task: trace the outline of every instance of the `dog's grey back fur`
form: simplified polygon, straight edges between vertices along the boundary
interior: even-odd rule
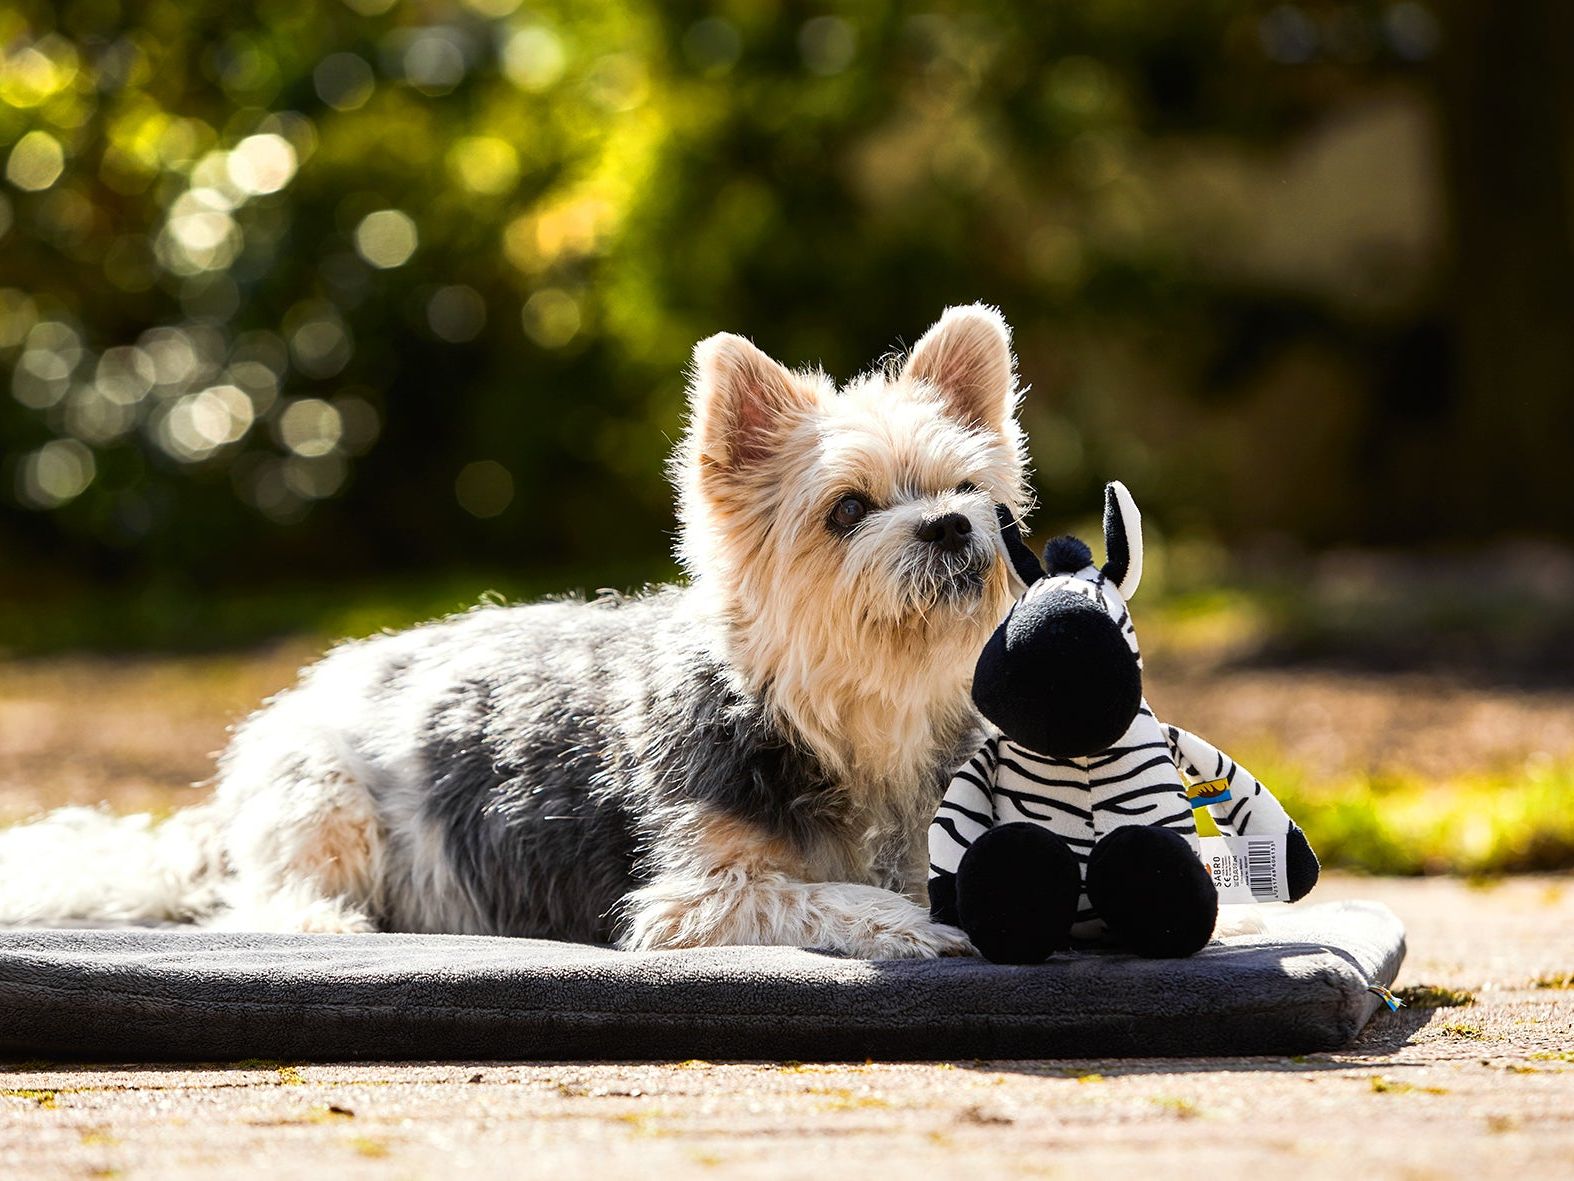
[[[761,703],[734,684],[715,646],[714,626],[690,607],[688,590],[669,587],[634,597],[482,608],[405,632],[342,645],[242,728],[225,757],[219,797],[312,774],[334,759],[373,799],[385,844],[376,919],[386,929],[475,932],[599,941],[617,938],[620,900],[650,879],[672,829],[718,813],[757,826],[763,836],[804,848],[849,808],[849,798],[811,753],[779,731]],[[863,876],[872,883],[903,889],[911,825],[903,818],[874,841]],[[333,751],[295,755],[304,716]],[[933,809],[954,753],[949,751],[935,766],[933,798],[915,803]],[[956,755],[976,736],[956,735]]]

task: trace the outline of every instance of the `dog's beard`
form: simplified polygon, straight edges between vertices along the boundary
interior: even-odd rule
[[[938,611],[953,611],[970,615],[982,599],[993,563],[993,555],[974,547],[955,553],[947,553],[924,547],[927,552],[914,550],[903,562],[896,578],[905,588],[905,597],[912,610],[922,614]]]
[[[909,544],[860,560],[849,559],[838,580],[838,591],[853,608],[851,615],[880,632],[974,622],[988,610],[1000,577],[995,553],[982,544],[974,544],[955,552],[945,552],[931,545]]]

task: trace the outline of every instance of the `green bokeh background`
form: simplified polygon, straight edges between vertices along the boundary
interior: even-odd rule
[[[819,365],[843,380],[920,333],[947,303],[997,303],[1016,328],[1043,514],[1057,523],[1088,516],[1107,477],[1136,488],[1157,533],[1247,551],[1357,544],[1460,544],[1490,537],[1567,534],[1574,519],[1570,119],[1574,20],[1561,4],[1083,0],[1042,4],[518,3],[513,0],[24,1],[0,11],[0,374],[0,592],[37,599],[55,588],[178,586],[206,592],[468,568],[661,577],[673,521],[661,464],[682,421],[683,370],[694,340],[721,329],[743,332],[790,365]]]

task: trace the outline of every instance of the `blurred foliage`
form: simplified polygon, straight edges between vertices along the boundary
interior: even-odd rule
[[[1546,759],[1503,771],[1473,771],[1443,782],[1412,775],[1350,775],[1331,780],[1265,752],[1253,752],[1245,762],[1274,792],[1302,827],[1324,866],[1381,874],[1413,875],[1446,873],[1487,876],[1509,873],[1558,871],[1574,868],[1574,820],[1567,803],[1574,795],[1574,764]]]
[[[682,372],[693,341],[721,328],[746,332],[790,364],[820,364],[844,378],[958,300],[1000,303],[1017,328],[1025,376],[1045,388],[1028,409],[1045,499],[1080,511],[1104,477],[1122,473],[1179,527],[1234,535],[1270,524],[1310,538],[1441,530],[1424,491],[1369,514],[1370,497],[1410,487],[1431,453],[1387,445],[1446,410],[1435,328],[1442,261],[1430,191],[1380,171],[1427,136],[1404,115],[1427,93],[1444,17],[1417,1],[1008,4],[649,3],[632,0],[268,0],[244,6],[202,0],[23,0],[0,9],[0,358],[10,393],[0,398],[0,534],[9,588],[36,594],[49,574],[214,584],[482,561],[490,568],[660,567],[671,515],[661,462],[681,422]],[[1317,179],[1308,216],[1276,209],[1258,237],[1240,232],[1296,147],[1340,114],[1397,102],[1402,126],[1356,159],[1355,184],[1409,194],[1347,257],[1320,245],[1349,195]]]

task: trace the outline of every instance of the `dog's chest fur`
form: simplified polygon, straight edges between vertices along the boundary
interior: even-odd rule
[[[599,940],[617,937],[622,898],[660,873],[732,857],[751,871],[766,868],[807,880],[864,882],[903,891],[920,890],[926,871],[920,839],[952,766],[978,739],[965,713],[942,728],[925,772],[898,783],[879,773],[835,776],[812,752],[783,732],[763,699],[745,692],[721,660],[716,628],[686,590],[668,589],[632,599],[484,609],[409,632],[341,648],[311,673],[295,694],[359,691],[366,703],[342,730],[374,800],[386,836],[379,922],[392,929],[463,931]]]

